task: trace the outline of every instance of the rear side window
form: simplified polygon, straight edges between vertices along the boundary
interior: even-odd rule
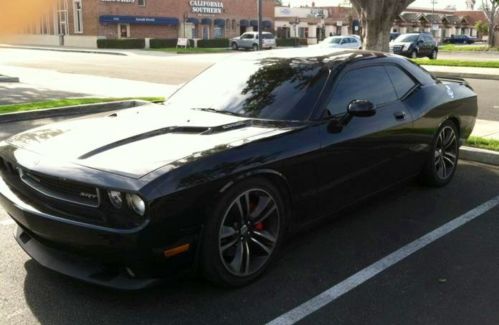
[[[370,100],[374,105],[379,106],[397,100],[397,95],[389,77],[383,66],[372,66],[358,69],[347,72],[341,77],[333,91],[332,97],[328,103],[327,109],[331,115],[344,114],[347,110],[348,105],[354,100]]]
[[[411,89],[416,86],[416,83],[403,71],[399,67],[388,65],[390,66],[386,66],[386,70],[392,82],[399,99],[407,94]]]
[[[262,39],[272,39],[275,37],[271,34],[262,34]]]

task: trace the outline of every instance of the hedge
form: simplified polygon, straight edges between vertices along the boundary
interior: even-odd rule
[[[154,49],[161,48],[175,48],[177,45],[178,39],[151,39],[150,42],[150,48],[156,48]],[[194,47],[194,40],[190,39],[189,40],[189,47]]]
[[[288,47],[297,46],[308,45],[307,40],[308,39],[300,38],[288,38],[284,39],[278,39],[276,40],[277,46]]]
[[[228,48],[229,46],[229,40],[225,38],[221,38],[223,39],[215,39],[203,40],[199,40],[197,43],[197,47],[202,48]]]
[[[97,43],[98,48],[113,49],[144,49],[145,47],[145,39],[99,39],[98,38]]]

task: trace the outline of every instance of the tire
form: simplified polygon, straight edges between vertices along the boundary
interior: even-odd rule
[[[274,259],[283,241],[287,215],[287,210],[282,195],[274,185],[264,178],[252,178],[235,185],[220,197],[212,210],[205,226],[200,248],[200,257],[201,267],[204,277],[215,284],[225,287],[239,287],[249,284],[263,274]]]
[[[432,148],[421,175],[421,179],[425,185],[436,187],[441,187],[446,185],[450,182],[454,175],[456,170],[459,157],[459,132],[456,124],[452,121],[448,120],[441,125],[432,143]]]
[[[232,50],[238,50],[239,48],[237,44],[238,43],[233,42],[231,45]]]
[[[438,53],[436,49],[433,49],[431,55],[430,53],[429,59],[434,60],[436,60],[438,55]]]
[[[414,59],[418,57],[418,52],[415,50],[413,50],[410,55],[410,57]]]
[[[252,49],[254,51],[258,51],[259,47],[257,44],[253,44]]]

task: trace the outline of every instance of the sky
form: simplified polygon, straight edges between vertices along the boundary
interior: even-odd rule
[[[286,5],[290,2],[291,6],[310,5],[314,1],[317,6],[334,6],[345,1],[341,0],[282,0],[283,4]],[[436,0],[435,9],[442,9],[449,5],[456,5],[457,10],[466,9],[465,0]],[[416,0],[410,5],[415,7],[432,8],[432,0]]]

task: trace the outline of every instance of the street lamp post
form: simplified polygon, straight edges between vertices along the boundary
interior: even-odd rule
[[[262,32],[262,28],[263,10],[263,0],[257,0],[258,14],[258,29],[259,49],[261,50],[263,45]]]
[[[294,31],[295,35],[294,39],[295,47],[298,45],[296,43],[298,38],[297,31],[297,26],[300,22],[299,18],[297,17],[295,17],[293,21],[289,22],[294,26]]]

